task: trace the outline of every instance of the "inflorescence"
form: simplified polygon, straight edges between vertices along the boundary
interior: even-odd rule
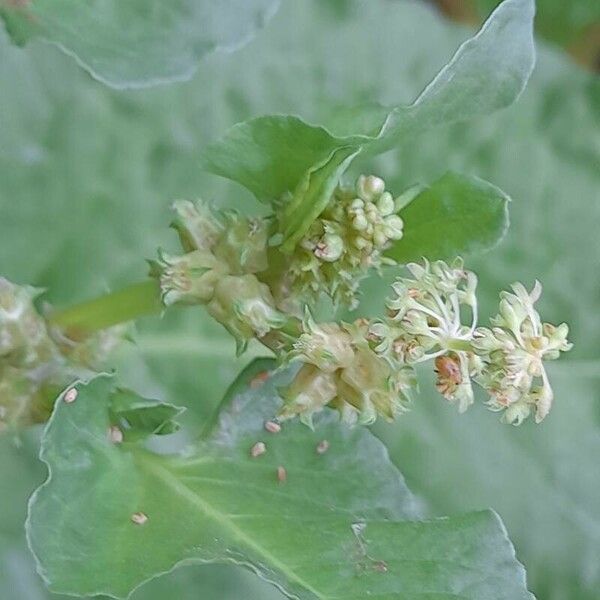
[[[39,313],[33,303],[43,290],[27,286],[20,286],[0,277],[0,432],[5,429],[46,421],[51,411],[53,398],[75,379],[88,377],[96,371],[122,337],[123,327],[119,326],[104,330],[79,341],[74,340],[57,327],[51,326],[43,315]]]
[[[379,414],[390,421],[407,410],[417,384],[415,364],[432,362],[438,391],[462,413],[474,402],[474,383],[489,394],[488,407],[502,413],[502,422],[519,424],[533,412],[538,423],[549,413],[553,395],[543,362],[571,349],[566,323],[557,327],[542,322],[534,306],[542,289],[538,282],[529,294],[521,283],[513,284],[513,292],[502,292],[498,315],[491,320],[491,327],[478,327],[477,278],[458,258],[450,264],[440,261],[407,264],[408,275],[393,282],[385,317],[344,322],[317,323],[309,310],[323,293],[338,305],[357,306],[358,283],[371,270],[394,264],[383,252],[403,236],[403,222],[398,213],[406,201],[393,198],[379,177],[360,176],[354,189],[338,187],[325,209],[290,254],[284,255],[276,245],[277,215],[254,220],[230,211],[218,211],[204,203],[176,202],[174,226],[186,254],[171,257],[163,253],[152,264],[152,274],[159,280],[164,303],[205,304],[209,313],[235,337],[240,353],[254,337],[272,349],[282,364],[299,363],[299,368],[291,384],[281,392],[284,402],[279,418],[298,417],[310,425],[313,415],[327,406],[337,409],[346,423],[371,423]]]
[[[358,284],[371,270],[394,264],[384,253],[403,236],[403,220],[399,214],[412,191],[394,199],[378,176],[360,176],[354,188],[337,187],[324,210],[292,251],[284,255],[278,243],[278,213],[264,218],[249,218],[234,211],[217,210],[203,202],[176,201],[174,225],[184,253],[175,255],[160,251],[149,272],[158,281],[162,304],[204,305],[210,315],[235,337],[239,354],[255,338],[271,349],[282,364],[298,364],[293,380],[281,393],[283,401],[279,419],[297,417],[311,426],[313,415],[326,407],[335,408],[347,424],[373,422],[379,414],[389,421],[407,410],[417,386],[416,364],[432,363],[438,392],[463,413],[474,401],[474,383],[487,393],[489,409],[502,412],[502,422],[518,425],[533,413],[536,422],[543,420],[551,408],[553,394],[544,364],[570,349],[567,325],[544,324],[534,306],[542,291],[537,281],[530,293],[520,282],[512,285],[512,292],[502,292],[498,313],[487,327],[478,326],[477,275],[465,269],[461,259],[406,264],[408,274],[392,283],[384,317],[343,322],[317,323],[310,311],[321,295],[329,296],[335,305],[357,306]],[[79,337],[74,331],[62,331],[36,310],[34,300],[40,291],[0,279],[0,427],[42,421],[50,414],[49,392],[58,393],[65,385],[96,370],[112,347],[124,336],[122,328],[112,328]]]

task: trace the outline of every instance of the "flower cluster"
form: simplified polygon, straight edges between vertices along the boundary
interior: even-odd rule
[[[533,305],[542,291],[538,282],[530,294],[518,283],[513,285],[514,293],[502,292],[498,316],[492,319],[492,328],[477,327],[476,275],[464,269],[461,259],[449,265],[441,261],[407,265],[411,277],[400,277],[392,286],[393,295],[387,301],[388,314],[386,318],[369,321],[360,319],[351,325],[337,324],[316,325],[312,319],[305,319],[303,332],[294,345],[290,357],[304,364],[283,396],[285,401],[281,417],[285,418],[298,414],[310,423],[314,413],[326,405],[338,409],[346,422],[371,422],[378,413],[390,420],[405,410],[416,382],[413,366],[426,361],[433,361],[437,390],[463,413],[474,401],[473,383],[480,385],[490,396],[488,406],[494,410],[504,410],[502,421],[518,425],[534,410],[536,423],[548,414],[553,396],[543,362],[555,358],[572,347],[567,340],[568,326],[543,323]]]
[[[368,321],[361,319],[352,324],[329,323],[320,325],[315,323],[308,312],[303,322],[303,332],[294,344],[287,359],[303,363],[291,384],[283,393],[284,405],[279,417],[285,419],[298,415],[305,423],[312,424],[312,415],[327,405],[338,410],[344,422],[351,424],[358,422],[365,424],[373,422],[379,413],[390,421],[405,410],[410,399],[410,390],[415,387],[414,371],[409,367],[399,368],[387,359],[377,354],[370,346],[368,339]]]
[[[232,211],[219,211],[202,202],[177,201],[172,205],[176,215],[172,225],[178,232],[184,255],[172,255],[159,251],[158,260],[150,262],[150,274],[159,280],[163,304],[203,304],[207,306],[208,312],[230,332],[236,340],[238,353],[243,352],[249,340],[256,337],[261,339],[272,330],[283,326],[288,318],[276,308],[276,304],[268,285],[259,279],[258,274],[266,270],[268,263],[267,257],[269,224],[267,219],[251,219]]]
[[[475,333],[473,345],[486,362],[486,368],[476,380],[490,395],[489,405],[492,410],[504,411],[503,418],[505,422],[520,424],[534,410],[536,423],[542,421],[551,409],[553,394],[543,361],[557,359],[561,352],[569,351],[573,345],[567,341],[568,327],[565,323],[558,326],[542,322],[534,306],[541,294],[541,285],[537,282],[529,294],[522,284],[517,283],[512,286],[513,292],[502,292],[498,315],[492,319],[493,328],[480,328]]]
[[[464,412],[473,402],[471,379],[483,366],[470,345],[477,323],[477,300],[475,294],[477,280],[475,274],[465,270],[461,259],[449,265],[441,261],[430,263],[406,265],[412,278],[399,278],[392,286],[393,295],[387,301],[388,317],[372,324],[370,331],[377,344],[377,352],[390,355],[399,363],[414,364],[433,359],[438,376],[437,388],[449,401],[457,403],[460,411]],[[464,312],[470,312],[470,324],[464,325],[461,319]]]
[[[386,191],[384,182],[380,177],[360,175],[354,188],[337,187],[325,211],[315,221],[296,247],[274,293],[277,302],[287,310],[292,309],[290,298],[296,299],[296,311],[300,300],[313,303],[322,293],[329,295],[336,304],[348,305],[353,309],[357,303],[357,292],[360,281],[371,268],[379,269],[382,264],[395,264],[382,254],[392,242],[401,239],[403,234],[403,221],[397,214],[397,204],[390,192]]]
[[[107,330],[78,342],[68,338],[66,334],[57,328],[49,326],[46,320],[35,308],[34,301],[41,293],[39,289],[14,284],[0,277],[0,430],[18,425],[23,425],[45,421],[53,407],[50,399],[74,379],[88,375],[95,369],[120,337],[121,328]]]
[[[256,337],[271,348],[281,361],[302,363],[294,379],[284,391],[281,419],[298,416],[307,423],[325,406],[336,408],[347,423],[370,423],[378,414],[390,420],[407,409],[411,390],[416,389],[415,364],[431,361],[438,391],[462,413],[474,403],[474,383],[489,394],[488,407],[503,412],[503,422],[519,424],[533,411],[538,422],[547,415],[553,396],[543,362],[570,349],[567,326],[543,323],[533,306],[542,291],[538,283],[530,295],[521,284],[514,284],[512,293],[502,292],[499,313],[490,328],[478,327],[477,276],[464,268],[462,259],[407,264],[408,275],[395,280],[384,318],[351,322],[317,324],[306,309],[324,293],[340,304],[356,305],[359,280],[370,270],[391,262],[382,253],[403,236],[403,221],[397,213],[407,202],[406,194],[394,199],[378,176],[360,176],[353,189],[338,187],[327,205],[289,256],[277,249],[277,215],[253,220],[232,211],[218,211],[204,203],[175,202],[175,226],[185,254],[174,256],[161,252],[152,265],[152,274],[159,280],[164,304],[200,304],[235,337],[239,353],[244,350],[249,340]]]

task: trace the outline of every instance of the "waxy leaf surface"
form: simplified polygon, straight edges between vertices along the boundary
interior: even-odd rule
[[[134,444],[114,444],[107,439],[107,402],[115,382],[103,375],[86,385],[78,384],[79,395],[74,403],[59,401],[45,433],[41,455],[49,469],[49,479],[32,497],[27,527],[30,544],[40,563],[40,572],[54,591],[79,595],[102,593],[124,598],[139,584],[184,562],[227,562],[246,565],[293,598],[331,600],[340,598],[361,600],[369,596],[398,600],[420,597],[480,600],[529,600],[524,574],[498,517],[488,510],[434,521],[417,521],[414,501],[379,440],[364,428],[349,429],[340,424],[335,413],[325,413],[313,432],[298,422],[286,423],[280,433],[266,432],[264,421],[274,415],[280,403],[276,389],[288,380],[290,373],[272,374],[273,362],[265,358],[249,365],[223,402],[214,428],[194,450],[171,456],[155,454]],[[261,440],[267,452],[253,458],[250,451]],[[315,449],[325,439],[330,447],[322,454]]]
[[[413,261],[420,261],[424,256],[428,259],[451,259],[455,257],[483,252],[494,246],[505,234],[509,224],[508,211],[508,196],[497,187],[483,180],[449,172],[419,193],[400,213],[404,221],[404,236],[386,253],[402,264]]]
[[[40,0],[30,1],[0,0],[0,17],[4,18],[9,31],[17,42],[23,43],[33,38],[39,38],[56,44],[99,80],[116,88],[143,87],[156,84],[190,79],[204,56],[216,51],[232,51],[247,43],[265,24],[278,7],[279,0],[170,0],[166,3],[158,0],[98,0],[92,1],[70,0]]]

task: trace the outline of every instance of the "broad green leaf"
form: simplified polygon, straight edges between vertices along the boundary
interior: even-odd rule
[[[196,71],[198,63],[204,56],[216,51],[232,51],[247,43],[277,9],[279,0],[222,0],[216,3],[205,0],[171,0],[168,4],[154,0],[136,0],[125,2],[106,0],[83,2],[79,0],[38,0],[32,1],[0,0],[0,13],[14,39],[20,44],[38,38],[57,45],[100,81],[117,88],[139,87],[190,79]]]
[[[49,479],[32,497],[27,527],[29,542],[39,561],[40,571],[53,590],[74,594],[106,594],[124,598],[140,583],[183,562],[231,562],[247,566],[294,598],[320,599],[377,597],[404,600],[418,596],[480,600],[529,599],[524,574],[498,517],[489,510],[435,521],[404,520],[415,516],[413,501],[398,472],[390,465],[384,446],[364,428],[349,429],[340,425],[334,413],[325,413],[314,432],[297,422],[286,424],[278,435],[265,432],[264,423],[281,404],[276,391],[290,374],[272,374],[273,360],[263,360],[253,363],[241,376],[246,383],[241,391],[239,381],[225,401],[212,434],[193,451],[171,456],[153,454],[134,444],[113,445],[107,439],[109,397],[115,383],[106,375],[78,387],[79,395],[74,403],[59,402],[45,432],[41,455],[49,469]],[[266,444],[266,453],[253,459],[249,452],[259,440]],[[318,453],[315,446],[324,439],[330,444],[326,452]]]
[[[405,236],[388,251],[388,255],[401,263],[418,261],[425,257],[429,259],[450,259],[457,256],[483,252],[496,245],[506,232],[508,225],[508,197],[498,188],[483,180],[449,172],[421,192],[400,213],[405,223]]]
[[[18,440],[6,435],[0,436],[0,496],[2,503],[0,514],[0,597],[4,600],[66,600],[70,597],[48,592],[43,581],[36,572],[34,559],[27,547],[23,525],[26,515],[28,496],[44,481],[45,471],[43,463],[38,460],[40,430],[33,429],[28,431]],[[153,581],[131,596],[133,600],[162,600],[170,596],[179,600],[197,600],[201,598],[217,598],[221,600],[238,600],[242,598],[259,598],[263,600],[273,600],[282,597],[253,575],[232,566],[207,565],[197,569],[181,569]],[[95,596],[93,600],[106,600],[106,596]]]
[[[255,118],[235,125],[225,133],[222,139],[210,145],[203,151],[202,158],[205,168],[210,172],[235,181],[243,185],[263,201],[273,201],[278,199],[285,191],[293,191],[310,171],[324,165],[340,147],[353,145],[357,146],[368,141],[368,137],[358,137],[347,140],[341,140],[330,134],[325,128],[309,125],[299,117],[275,115]]]
[[[532,29],[534,12],[534,0],[505,0],[490,17],[478,34],[464,43],[448,63],[410,106],[399,105],[385,110],[379,105],[369,104],[349,110],[341,110],[328,124],[329,130],[309,124],[297,118],[281,116],[267,116],[236,125],[222,140],[210,145],[203,154],[204,165],[209,171],[247,186],[259,199],[276,200],[285,193],[295,190],[291,212],[302,215],[319,214],[323,204],[314,199],[324,197],[325,190],[335,186],[341,174],[337,169],[315,193],[314,183],[309,192],[305,181],[307,173],[318,172],[334,154],[335,149],[349,148],[357,154],[363,147],[373,153],[389,150],[402,139],[432,127],[469,119],[488,114],[513,103],[521,94],[530,76],[535,60]],[[300,227],[300,233],[291,240],[289,230],[294,226],[286,221],[284,235],[289,240],[288,247],[304,233],[306,227]]]
[[[378,151],[392,147],[402,137],[407,138],[420,130],[486,115],[512,104],[521,94],[531,75],[535,61],[535,52],[533,36],[534,0],[504,0],[495,10],[475,36],[462,44],[450,62],[442,69],[411,106],[393,108],[378,141],[381,146]]]
[[[325,163],[309,170],[299,183],[289,203],[283,212],[281,223],[283,236],[282,251],[292,251],[296,244],[303,236],[315,220],[328,204],[342,175],[359,151],[354,146],[337,148]]]

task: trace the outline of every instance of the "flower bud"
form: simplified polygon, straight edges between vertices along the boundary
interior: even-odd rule
[[[320,242],[318,242],[314,250],[315,256],[321,260],[328,262],[336,262],[341,256],[344,249],[344,241],[339,235],[328,233],[322,237]]]
[[[337,324],[331,323],[317,325],[308,313],[304,323],[304,331],[295,343],[291,354],[292,358],[315,365],[325,372],[332,372],[338,369],[347,367],[353,363],[354,353],[351,346],[351,339],[349,334]]]
[[[403,236],[403,228],[404,224],[402,219],[397,215],[389,215],[384,221],[384,232],[387,238],[394,240],[400,240]]]
[[[177,230],[184,252],[191,252],[195,250],[211,250],[224,230],[223,225],[209,205],[199,200],[196,204],[186,200],[180,200],[173,203],[173,209],[176,215],[172,223],[172,227]]]
[[[362,175],[357,179],[356,190],[361,199],[368,201],[373,201],[379,197],[385,190],[385,182],[380,178],[372,175],[368,176]]]
[[[376,202],[376,206],[380,215],[384,217],[391,215],[394,211],[395,207],[394,200],[390,192],[384,192]]]
[[[284,405],[279,413],[278,417],[283,420],[299,415],[302,421],[312,427],[312,415],[321,410],[334,399],[337,393],[337,388],[335,377],[332,373],[325,373],[315,365],[305,364],[300,369],[292,382],[286,389],[282,390],[281,395],[284,401]]]
[[[157,278],[160,284],[162,301],[167,306],[177,303],[182,304],[205,304],[212,298],[217,281],[222,277],[224,273],[219,263],[210,251],[203,250],[196,250],[180,256],[173,256],[161,251],[157,261],[151,261],[151,275]]]
[[[272,330],[283,326],[287,321],[288,317],[274,308],[274,301],[268,286],[261,282],[252,274],[240,276],[226,276],[219,279],[214,288],[214,294],[207,307],[209,314],[223,325],[236,339],[238,354],[242,353],[245,349],[249,340],[255,337],[262,337]]]
[[[366,217],[362,211],[353,218],[352,223],[352,227],[357,231],[361,232],[367,230],[369,223]]]

